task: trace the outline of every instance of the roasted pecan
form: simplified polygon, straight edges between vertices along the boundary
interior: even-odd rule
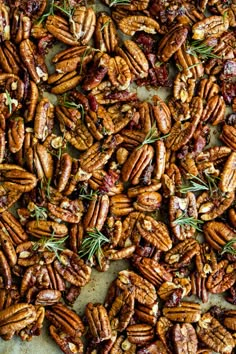
[[[3,252],[8,261],[9,265],[12,267],[16,264],[17,260],[17,258],[14,246],[12,241],[7,231],[6,232],[2,231],[0,231],[0,245]]]
[[[165,254],[165,261],[169,264],[174,267],[178,267],[184,266],[189,264],[192,258],[193,257],[197,255],[200,251],[199,245],[197,241],[194,239],[187,239],[184,241],[180,242]]]
[[[83,343],[80,338],[81,337],[76,336],[72,336],[52,325],[49,328],[50,335],[63,352],[69,354],[83,354]]]
[[[200,60],[197,55],[192,55],[188,53],[185,43],[176,51],[175,55],[176,61],[177,63],[187,76],[189,76],[189,75],[195,79],[197,79],[203,76],[204,72],[204,68]]]
[[[228,310],[224,312],[223,316],[224,318],[223,323],[226,328],[230,330],[235,331],[236,325],[236,314],[235,310]]]
[[[208,293],[206,287],[206,278],[203,276],[202,276],[197,272],[191,274],[191,290],[192,294],[198,296],[198,298],[202,300],[203,303],[207,303],[208,299]]]
[[[77,41],[83,45],[87,44],[91,38],[95,29],[96,19],[96,15],[94,11],[91,7],[79,6],[80,7],[76,7],[74,13],[73,11],[72,19],[70,23],[70,31],[73,35],[73,36]]]
[[[94,305],[92,303],[88,303],[85,310],[85,315],[87,319],[89,326],[90,331],[92,335],[96,342],[102,342],[102,341],[110,339],[112,334],[111,329],[110,322],[108,317],[107,312],[103,305],[100,304]]]
[[[227,160],[224,166],[222,173],[220,177],[219,187],[224,193],[231,192],[231,193],[235,191],[236,187],[236,152],[232,152],[228,159]]]
[[[204,235],[207,242],[209,243],[212,248],[219,251],[223,248],[225,244],[231,240],[234,236],[234,232],[233,231],[228,225],[221,222],[213,221],[209,221],[204,224],[203,229]]]
[[[87,46],[83,45],[85,46],[77,46],[63,50],[58,53],[53,57],[52,62],[56,64],[55,65],[56,72],[61,73],[68,73],[74,71],[79,67],[80,71],[86,66],[86,64],[90,62],[93,57],[94,52],[93,51],[91,47]]]
[[[152,98],[154,104],[153,107],[153,113],[157,123],[158,128],[162,134],[167,134],[170,132],[171,126],[171,115],[168,107],[163,100],[159,97],[155,95]]]
[[[119,281],[119,286],[123,288],[124,289],[134,289],[135,299],[142,304],[147,305],[151,305],[156,301],[157,295],[154,287],[150,282],[131,271],[127,271],[125,270],[120,272],[118,277]]]
[[[103,12],[101,12],[97,19],[96,24],[95,32],[94,34],[96,46],[99,49],[104,52],[104,51],[110,53],[114,52],[116,46],[117,46],[118,42],[118,38],[116,30],[114,23],[112,19],[107,13]]]
[[[132,201],[127,195],[123,194],[117,194],[111,197],[111,205],[110,210],[112,214],[118,216],[122,216],[127,215],[134,210],[134,209],[132,205]]]
[[[108,314],[112,329],[114,329],[118,331],[122,331],[128,326],[131,319],[134,313],[134,308],[135,294],[133,290],[131,288],[131,291],[127,290],[124,290],[121,294],[116,297],[111,305],[111,307]]]
[[[235,283],[236,279],[236,274],[235,265],[230,265],[227,260],[222,260],[222,261],[218,263],[217,267],[209,276],[206,283],[206,286],[209,292],[214,293],[220,293],[225,291],[228,289]]]
[[[43,322],[45,317],[45,311],[44,307],[40,306],[35,306],[36,314],[36,318],[34,322],[29,324],[19,332],[19,335],[22,340],[28,340],[26,341],[32,340],[33,336],[35,335],[37,336],[41,334],[41,330],[43,326]]]
[[[229,22],[228,18],[225,19],[221,16],[210,16],[194,24],[192,28],[193,35],[192,38],[196,40],[203,40],[211,36],[217,37],[221,36],[223,32],[227,31],[227,30],[229,26]]]
[[[50,201],[47,206],[48,206],[49,213],[51,218],[53,218],[57,220],[59,219],[66,222],[71,223],[76,223],[80,222],[84,208],[83,209],[83,204],[81,200],[80,199],[76,199],[72,201],[69,198],[61,196],[59,193],[54,196],[55,197],[51,196]]]
[[[118,23],[119,27],[120,30],[127,35],[133,36],[137,31],[143,31],[148,33],[155,34],[160,31],[159,30],[160,26],[159,25],[155,20],[151,18],[146,16],[141,16],[136,15],[132,16],[129,16],[125,17]]]
[[[164,307],[163,309],[163,313],[165,317],[171,321],[183,322],[192,323],[197,322],[200,320],[201,314],[200,305],[196,303],[188,302],[183,302],[183,301],[176,307]]]
[[[35,176],[19,166],[11,164],[0,164],[0,178],[7,190],[8,189],[16,190],[19,192],[28,192],[32,190],[36,185],[37,181]]]
[[[38,220],[30,220],[26,225],[26,230],[27,232],[35,237],[39,238],[44,237],[50,237],[53,233],[53,236],[57,238],[63,237],[68,234],[68,229],[66,225],[64,224],[58,224],[60,223],[54,221]]]
[[[14,73],[12,74],[18,75],[19,73],[21,64],[20,59],[17,53],[15,45],[9,41],[6,41],[1,44],[0,49],[0,55],[1,53],[0,60],[0,64],[6,73]]]
[[[34,133],[37,139],[44,141],[48,135],[52,132],[52,130],[54,123],[54,107],[47,98],[43,98],[38,104],[36,108],[36,111],[34,119]]]
[[[48,79],[48,83],[53,86],[50,91],[54,94],[58,94],[56,95],[62,94],[74,88],[81,82],[82,78],[83,77],[79,74],[78,74],[76,70],[74,70],[68,73],[54,73],[50,75]]]
[[[135,315],[141,323],[146,323],[151,325],[155,325],[157,321],[158,312],[159,308],[158,307],[158,303],[153,303],[155,304],[147,306],[141,305],[137,305],[135,308]]]
[[[207,347],[214,351],[224,354],[230,354],[234,347],[234,340],[231,334],[213,317],[209,313],[205,313],[201,318],[197,325],[196,331],[199,338]]]
[[[164,36],[160,42],[159,42],[157,54],[160,60],[165,62],[169,60],[172,55],[179,49],[186,40],[188,32],[187,28],[181,25],[182,24],[178,24],[174,26],[173,26]]]
[[[10,289],[12,285],[12,276],[10,267],[8,263],[7,259],[2,251],[0,249],[0,265],[1,275],[3,282],[4,286],[6,289]]]
[[[36,319],[36,311],[34,306],[24,303],[18,303],[20,304],[15,304],[11,306],[4,310],[0,311],[0,336],[5,340],[10,340],[16,332],[20,331],[21,330],[27,326],[33,323]]]
[[[86,122],[89,130],[96,140],[100,140],[105,137],[104,136],[113,134],[114,132],[114,125],[112,120],[110,116],[106,110],[100,105],[98,105],[97,112],[95,112],[91,110],[88,111],[85,117]]]
[[[216,95],[214,95],[209,99],[205,108],[202,115],[201,120],[204,121],[209,121],[213,124],[211,125],[216,125],[224,121],[225,112],[226,108],[225,102],[222,96]]]
[[[76,286],[83,286],[89,282],[91,273],[91,268],[85,264],[83,260],[79,258],[79,256],[75,253],[67,249],[61,252],[59,260],[55,260],[54,265],[56,271],[67,281]]]
[[[46,318],[59,330],[61,330],[67,334],[73,337],[79,337],[83,334],[84,330],[84,326],[79,316],[73,311],[61,303],[59,303],[49,308],[51,309],[46,310]]]
[[[20,300],[20,295],[18,290],[16,286],[13,285],[10,289],[0,289],[0,311],[9,307],[14,304],[18,303]]]
[[[150,212],[154,211],[160,207],[162,199],[161,194],[156,192],[145,192],[141,194],[137,197],[137,199],[133,205],[136,210],[145,212]]]
[[[126,61],[129,66],[130,70],[136,78],[142,78],[147,77],[148,73],[149,65],[147,60],[144,54],[141,49],[140,49],[136,43],[130,40],[125,40],[123,44],[124,48],[123,49],[119,47],[116,48],[116,53]]]
[[[212,76],[208,79],[205,78],[201,79],[198,89],[198,94],[199,96],[207,101],[209,101],[210,98],[218,94],[220,90],[219,86],[215,81],[215,77],[212,77]]]
[[[87,212],[84,217],[83,222],[84,227],[86,231],[88,231],[94,229],[101,230],[106,220],[109,208],[109,198],[106,194],[101,196],[95,195],[93,199],[90,203]]]
[[[190,293],[191,289],[191,285],[190,281],[186,278],[176,278],[172,280],[174,281],[165,281],[165,282],[161,284],[160,288],[158,290],[158,294],[161,299],[166,300],[172,299],[178,289],[181,290],[181,295],[180,293],[179,301],[184,297]]]
[[[42,290],[37,294],[35,302],[35,305],[48,306],[50,306],[55,304],[59,302],[61,297],[61,292],[57,290],[48,289],[46,290]]]
[[[182,324],[175,324],[172,329],[172,333],[175,351],[176,354],[184,353],[185,354],[190,354],[195,353],[197,352],[197,348],[198,342],[196,333],[194,327],[189,323],[186,323]]]
[[[175,236],[180,240],[184,240],[184,239],[192,237],[195,233],[196,229],[192,226],[185,224],[181,224],[183,225],[178,224],[178,218],[181,218],[184,214],[184,216],[192,218],[197,219],[198,216],[196,204],[196,200],[195,196],[192,192],[188,192],[185,198],[180,198],[176,196],[171,196],[170,199],[169,211],[170,217],[170,225]]]
[[[216,193],[212,195],[208,192],[203,192],[197,199],[197,203],[198,213],[201,214],[201,219],[205,221],[207,221],[212,220],[221,215],[229,208],[232,203],[234,199],[234,192],[224,193],[222,194]]]
[[[24,39],[20,44],[19,49],[20,47],[20,52],[21,58],[29,73],[33,81],[37,84],[42,80],[43,81],[47,81],[48,77],[48,74],[46,64],[45,64],[43,56],[38,52],[36,47],[33,42],[28,39]]]
[[[146,279],[148,279],[151,283],[157,287],[159,287],[162,283],[166,281],[171,282],[172,280],[172,275],[160,264],[154,260],[150,259],[152,258],[148,258],[142,257],[143,258],[137,257],[139,258],[134,259],[134,264],[136,268],[140,271],[145,278]]]
[[[236,128],[232,126],[228,125],[224,125],[222,129],[222,132],[220,137],[223,142],[233,150],[236,151]]]
[[[114,58],[110,58],[109,60],[108,69],[108,73],[109,79],[114,87],[118,89],[119,90],[125,90],[129,87],[131,80],[131,73],[129,67],[127,63],[123,58],[119,56],[115,56]]]
[[[46,29],[56,38],[62,42],[68,45],[75,46],[73,45],[78,45],[78,41],[76,37],[72,34],[70,30],[68,21],[64,18],[60,16],[56,15],[49,15],[47,18],[46,25]]]
[[[149,216],[144,216],[146,217],[140,217],[137,222],[137,229],[143,238],[154,246],[163,251],[168,251],[172,246],[172,242],[170,238],[167,226],[162,222],[156,220]]]
[[[154,337],[154,331],[152,326],[147,324],[136,324],[132,325],[129,325],[126,329],[129,342],[135,344],[139,345],[143,345],[152,341]]]

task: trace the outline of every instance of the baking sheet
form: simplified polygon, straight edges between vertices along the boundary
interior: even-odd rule
[[[89,302],[96,303],[103,303],[109,286],[113,280],[117,277],[118,272],[129,267],[129,262],[125,260],[120,260],[122,261],[111,262],[109,269],[103,273],[97,271],[93,268],[90,283],[83,287],[80,295],[72,308],[82,317],[83,317],[86,304]],[[48,334],[48,328],[49,324],[47,320],[45,320],[43,329],[41,335],[33,338],[30,342],[23,341],[16,335],[11,341],[4,341],[0,339],[0,354],[59,354],[63,353],[60,349]],[[151,101],[152,95],[157,95],[164,100],[170,95],[171,89],[164,88],[154,89],[147,89],[144,87],[136,87],[136,85],[132,85],[129,91],[136,92],[140,100],[145,101]],[[231,309],[236,307],[225,301],[222,295],[217,295],[209,294],[209,301],[205,304],[200,304],[203,312],[207,311],[212,306],[216,305],[226,309]],[[50,73],[54,72],[54,68],[51,64],[51,58],[58,52],[66,48],[66,46],[62,44],[53,47],[48,54],[46,58],[46,62]],[[218,126],[211,129],[211,144],[215,144],[220,132],[220,127]],[[88,4],[97,12],[104,10],[104,6],[97,1],[96,5],[91,0]],[[52,104],[56,104],[56,96],[44,91],[43,96],[48,97]],[[188,301],[192,300],[199,303],[202,302],[195,296],[187,297]],[[170,76],[174,75],[174,71],[171,71]],[[124,36],[119,32],[123,38]]]

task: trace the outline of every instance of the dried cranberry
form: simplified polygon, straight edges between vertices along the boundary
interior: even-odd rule
[[[230,81],[223,81],[222,84],[222,94],[224,99],[226,103],[227,104],[231,104],[233,98],[236,97],[236,82]]]
[[[119,177],[119,176],[115,171],[111,170],[110,169],[103,179],[102,185],[99,187],[99,191],[103,193],[108,193],[110,190],[115,184]]]
[[[144,32],[139,32],[137,35],[135,40],[136,42],[140,47],[144,53],[146,55],[147,55],[154,52],[155,48],[155,41],[152,36]]]
[[[226,119],[226,123],[229,125],[236,127],[236,113],[234,113],[229,115],[228,115]]]
[[[182,298],[183,290],[182,288],[180,288],[176,289],[171,295],[170,298],[166,301],[165,306],[168,307],[173,307],[178,306]]]

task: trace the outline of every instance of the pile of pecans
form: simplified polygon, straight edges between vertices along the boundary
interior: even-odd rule
[[[236,2],[232,1],[201,0],[197,1],[129,0],[104,0],[104,12],[94,12],[95,7],[78,0],[56,1],[37,0],[21,1],[0,1],[0,280],[0,337],[9,341],[15,334],[27,341],[40,334],[45,316],[50,322],[49,333],[65,354],[84,353],[83,338],[87,338],[86,354],[119,353],[158,354],[233,353],[236,341],[236,311],[214,307],[203,313],[200,303],[208,303],[209,294],[221,294],[231,305],[236,305],[236,210],[235,205],[236,169]],[[104,304],[87,304],[83,320],[70,308],[90,279],[92,267],[105,272],[113,260],[130,259],[130,269],[121,271],[110,287]],[[171,94],[165,101],[156,94],[146,102],[137,96],[137,86],[154,89],[165,87]],[[52,56],[50,65],[56,70],[50,74],[44,58],[58,43],[60,49]],[[174,74],[168,73],[172,66]]]

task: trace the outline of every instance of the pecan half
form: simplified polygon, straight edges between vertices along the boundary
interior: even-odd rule
[[[111,332],[111,328],[110,323],[107,312],[103,305],[100,304],[94,305],[92,303],[88,303],[85,310],[85,315],[87,319],[89,326],[90,331],[96,342],[102,342],[102,341],[110,339],[112,334]]]
[[[198,322],[200,320],[201,314],[200,305],[196,303],[188,302],[183,302],[183,301],[176,307],[164,307],[163,309],[163,313],[166,318],[171,321],[183,322],[192,323]]]
[[[174,344],[175,352],[177,354],[192,354],[197,352],[197,348],[198,342],[196,333],[194,327],[189,323],[186,323],[182,324],[175,324],[172,329],[172,336]]]
[[[213,317],[209,313],[205,313],[201,318],[197,325],[196,331],[199,338],[207,347],[214,351],[218,352],[222,354],[230,354],[234,347],[234,340],[231,334]]]
[[[224,19],[223,16],[210,16],[194,24],[192,28],[193,35],[192,38],[196,40],[203,40],[211,36],[217,37],[221,36],[223,32],[227,31],[227,30],[229,26],[229,22],[228,18]]]

